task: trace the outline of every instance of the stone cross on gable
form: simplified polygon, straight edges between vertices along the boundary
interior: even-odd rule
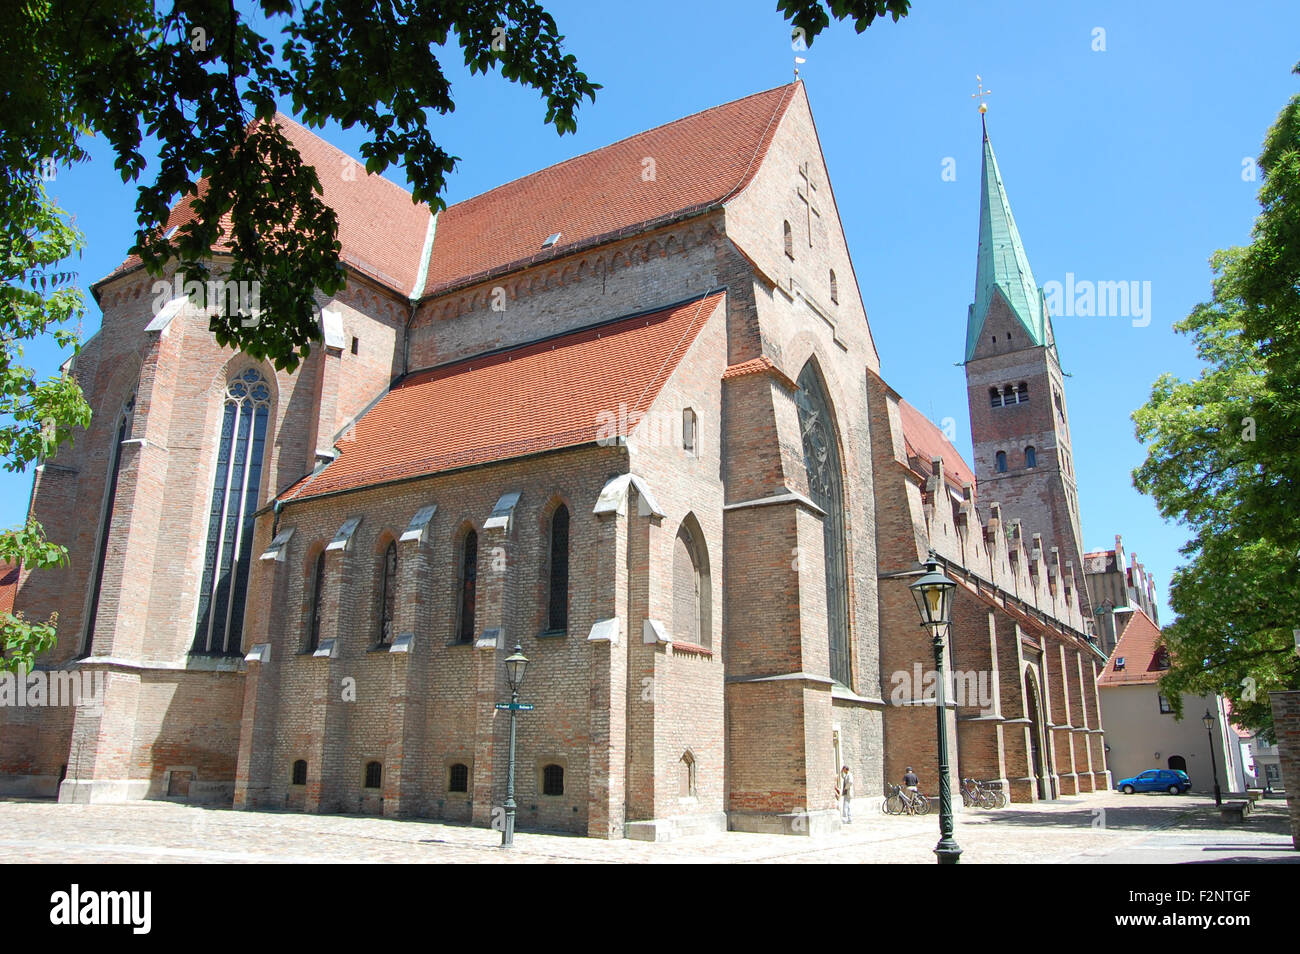
[[[799,199],[806,204],[807,212],[807,230],[809,247],[813,246],[813,238],[812,217],[816,214],[820,219],[820,211],[814,203],[817,187],[811,176],[810,162],[806,161],[799,168],[799,174],[804,181],[802,185],[796,185],[796,191]]]

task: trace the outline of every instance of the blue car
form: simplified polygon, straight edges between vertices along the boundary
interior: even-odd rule
[[[1136,776],[1120,780],[1116,786],[1117,790],[1124,793],[1167,791],[1171,794],[1183,794],[1192,786],[1186,773],[1179,770],[1152,769],[1143,772]]]

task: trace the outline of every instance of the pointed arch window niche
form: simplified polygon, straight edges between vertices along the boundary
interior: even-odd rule
[[[688,515],[678,530],[673,549],[673,636],[675,640],[711,649],[712,616],[711,609],[711,584],[708,558],[701,528],[693,515]]]
[[[560,634],[568,630],[569,577],[569,543],[570,513],[566,505],[560,504],[551,517],[550,532],[550,544],[547,633]]]
[[[457,602],[456,641],[460,643],[472,643],[475,637],[475,623],[478,541],[476,530],[468,530],[461,543]]]
[[[382,565],[382,583],[378,635],[378,647],[388,646],[392,644],[396,607],[397,571],[397,550],[396,541],[389,543],[384,553]]]
[[[837,437],[821,377],[811,360],[799,375],[797,400],[805,463],[811,498],[824,512],[824,552],[828,639],[830,655],[831,678],[850,688],[852,670],[849,649],[847,559],[843,503],[843,481]]]
[[[255,512],[257,508],[265,452],[270,409],[271,391],[260,371],[250,367],[227,384],[213,484],[193,652],[202,655],[232,655],[240,653]]]
[[[310,614],[308,620],[308,634],[306,642],[305,651],[313,654],[319,647],[322,616],[322,608],[325,580],[325,552],[323,548],[314,560],[311,584],[311,591]]]
[[[91,654],[110,534],[121,461],[122,444],[131,437],[133,415],[136,396],[132,394],[123,407],[115,431],[115,441],[110,449],[107,487],[101,515],[98,544],[95,551],[96,557],[93,586],[86,619],[85,633],[82,644],[82,655],[87,657]]]

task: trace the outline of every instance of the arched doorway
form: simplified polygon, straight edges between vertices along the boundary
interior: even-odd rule
[[[1027,705],[1027,713],[1030,724],[1030,744],[1031,754],[1030,763],[1036,784],[1037,798],[1045,800],[1051,797],[1045,770],[1045,753],[1041,712],[1036,686],[1031,676],[1031,671],[1027,669],[1024,676],[1025,694]]]
[[[1186,772],[1187,768],[1186,759],[1179,755],[1173,755],[1168,758],[1168,769]]]

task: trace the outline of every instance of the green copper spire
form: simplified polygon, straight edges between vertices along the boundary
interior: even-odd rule
[[[1034,279],[1010,206],[1003,181],[985,127],[983,139],[983,154],[980,227],[975,300],[968,313],[966,360],[972,359],[997,288],[1029,335],[1034,345],[1047,345],[1047,317],[1042,295]]]

